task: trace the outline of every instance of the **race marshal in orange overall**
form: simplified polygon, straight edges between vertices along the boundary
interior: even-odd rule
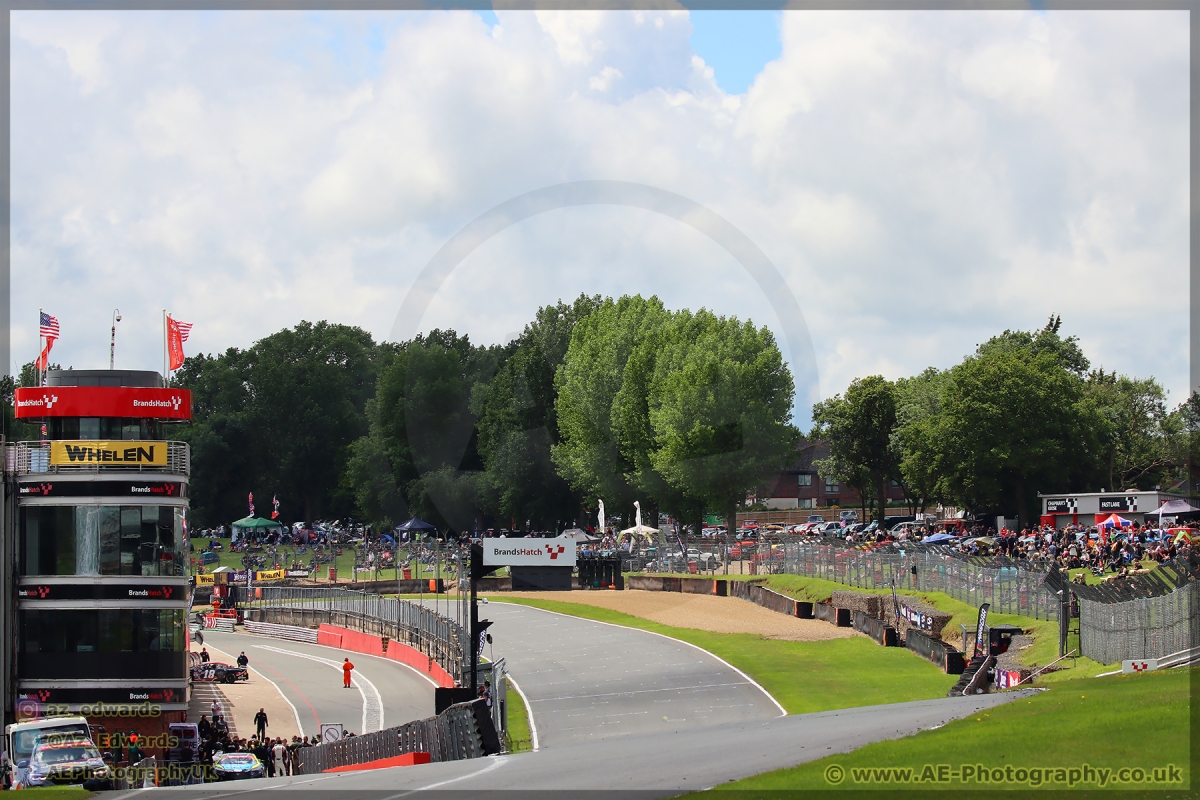
[[[351,688],[351,676],[354,666],[347,657],[342,666],[344,677],[344,688]]]

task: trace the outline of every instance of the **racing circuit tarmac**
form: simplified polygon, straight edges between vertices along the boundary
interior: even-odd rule
[[[528,699],[541,746],[538,752],[359,772],[257,780],[245,783],[144,790],[221,797],[306,789],[372,800],[396,798],[424,790],[473,796],[482,790],[645,791],[647,796],[671,796],[849,751],[873,742],[912,734],[1037,692],[1030,690],[786,716],[765,690],[713,655],[668,637],[513,604],[491,603],[480,607],[481,617],[492,619],[496,655],[506,657],[509,671]],[[373,722],[371,691],[342,690],[339,664],[345,651],[254,636],[210,633],[211,641],[224,649],[245,650],[253,666],[263,671],[298,708],[306,734],[313,735],[316,721],[341,722],[355,732],[354,720]],[[425,677],[394,662],[359,654],[348,655],[378,692],[384,727],[432,716],[433,687]]]

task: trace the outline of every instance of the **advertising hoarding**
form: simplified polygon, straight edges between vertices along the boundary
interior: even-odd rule
[[[576,563],[576,544],[573,540],[553,539],[483,539],[484,566],[541,566],[574,567]]]

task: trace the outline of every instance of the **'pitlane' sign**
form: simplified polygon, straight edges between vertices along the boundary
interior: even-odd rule
[[[525,538],[527,539],[483,539],[484,566],[551,566],[574,567],[576,563],[576,544],[573,540]]]

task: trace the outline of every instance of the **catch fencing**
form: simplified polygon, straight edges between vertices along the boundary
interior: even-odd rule
[[[1200,583],[1192,583],[1165,595],[1114,603],[1100,602],[1079,597],[1080,623],[1080,648],[1083,655],[1102,664],[1111,664],[1130,659],[1159,658],[1197,646],[1200,642]]]
[[[830,543],[802,541],[783,544],[766,565],[773,572],[820,578],[865,589],[889,589],[894,584],[898,591],[942,592],[965,603],[977,606],[985,602],[990,603],[992,613],[1011,613],[1047,620],[1058,619],[1058,598],[1042,585],[1046,573],[1005,564],[1006,559],[991,559],[993,567],[973,563],[942,548],[928,547],[917,550],[897,550],[893,552],[865,551]]]
[[[274,587],[264,586],[255,588],[256,598],[248,604],[251,608],[265,610],[270,618],[263,621],[279,624],[315,628],[322,624],[329,624],[380,636],[407,645],[432,658],[450,675],[461,676],[465,662],[463,649],[468,637],[460,624],[425,606],[407,601],[336,587]]]
[[[472,703],[461,703],[446,709],[441,715],[364,735],[348,737],[336,742],[301,748],[296,751],[299,758],[299,774],[316,774],[333,768],[362,764],[415,752],[428,752],[432,762],[450,761],[481,757],[485,754],[482,740]]]

